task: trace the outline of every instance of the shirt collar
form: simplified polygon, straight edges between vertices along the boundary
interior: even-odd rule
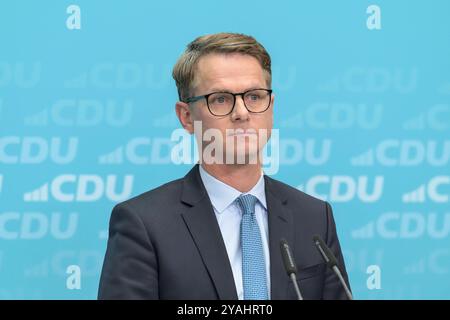
[[[234,202],[236,198],[243,194],[243,193],[219,180],[210,174],[199,164],[199,169],[201,178],[211,201],[214,207],[218,213],[221,213]],[[256,197],[262,206],[267,210],[266,204],[265,187],[264,176],[263,178],[263,171],[258,181],[252,189],[244,194],[250,194]]]

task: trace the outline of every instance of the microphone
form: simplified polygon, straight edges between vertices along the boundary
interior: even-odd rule
[[[329,268],[331,268],[337,276],[343,287],[347,297],[349,300],[353,300],[353,297],[346,283],[343,278],[342,274],[338,267],[337,259],[336,258],[330,249],[319,235],[314,235],[313,240],[318,250],[327,264]]]
[[[281,239],[280,244],[281,253],[286,271],[292,282],[298,298],[298,300],[303,300],[303,298],[298,286],[296,277],[297,271],[296,263],[295,263],[292,252],[291,251],[287,241],[285,239]]]

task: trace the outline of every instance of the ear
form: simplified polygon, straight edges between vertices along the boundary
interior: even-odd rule
[[[194,128],[190,110],[188,104],[184,102],[178,101],[176,104],[176,114],[181,124],[185,130],[192,134],[194,133]]]

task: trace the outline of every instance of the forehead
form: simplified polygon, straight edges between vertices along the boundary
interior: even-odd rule
[[[265,72],[256,58],[252,56],[239,53],[229,53],[225,54],[217,53],[212,53],[204,56],[199,59],[195,72],[193,84],[193,89],[197,91],[206,90],[219,90],[223,89],[230,90],[242,90],[254,87],[265,87],[266,83],[266,79]]]

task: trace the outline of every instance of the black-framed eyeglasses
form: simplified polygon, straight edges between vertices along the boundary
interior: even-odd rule
[[[204,95],[187,98],[185,103],[192,103],[200,100],[204,98],[206,99],[208,109],[210,113],[216,116],[224,116],[230,114],[234,109],[236,100],[236,96],[241,96],[247,110],[252,113],[264,113],[270,106],[272,90],[268,89],[259,88],[257,89],[252,89],[241,93],[219,92],[215,92]]]

